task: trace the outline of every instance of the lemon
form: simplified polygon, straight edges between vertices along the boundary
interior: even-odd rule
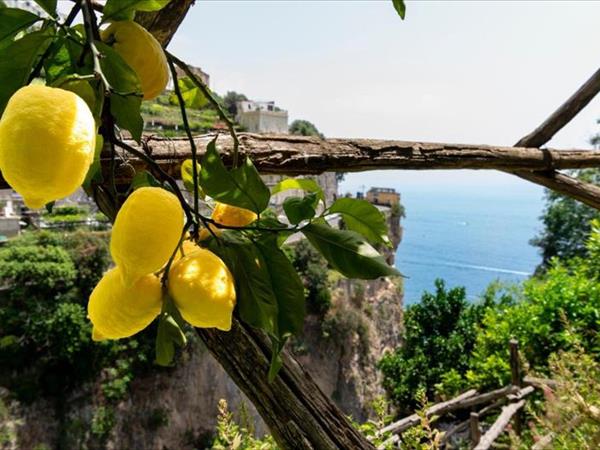
[[[214,327],[226,331],[230,330],[233,310],[236,302],[236,297],[233,277],[224,262],[208,249],[200,248],[197,250],[182,258],[173,265],[169,273],[169,292],[183,318],[193,326],[207,328]]]
[[[78,96],[71,91],[39,85],[29,85],[18,90],[10,99],[0,120],[0,169],[7,183],[22,196],[26,205],[30,208],[39,208],[50,202],[70,195],[82,184],[94,157],[96,130],[94,119],[87,104]]]
[[[153,99],[163,92],[167,85],[169,78],[169,73],[167,61],[160,43],[146,30],[138,24],[132,21],[119,21],[113,23],[101,33],[102,40],[112,46],[115,50],[138,75],[145,101]]]
[[[217,202],[211,216],[212,219],[219,224],[227,226],[242,227],[248,225],[257,219],[257,214],[247,209]]]
[[[137,333],[147,327],[157,316],[161,312],[162,298],[162,288],[160,280],[155,276],[151,274],[138,279],[133,285],[128,286],[123,283],[119,268],[113,268],[105,274],[94,289],[90,297],[88,305],[88,315],[93,325],[92,339],[96,340],[125,338]]]
[[[183,211],[181,204],[175,195],[164,189],[156,187],[143,187],[134,191],[127,199],[118,213],[113,227],[110,248],[113,260],[120,269],[125,281],[129,283],[142,276],[160,269],[169,259],[175,250],[179,242],[184,224]]]

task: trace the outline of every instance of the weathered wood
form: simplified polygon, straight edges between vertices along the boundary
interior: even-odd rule
[[[549,387],[552,389],[558,388],[558,383],[554,380],[545,378],[541,378],[530,376],[525,376],[523,380],[524,384],[533,386],[539,388]]]
[[[553,136],[572,120],[600,91],[600,68],[570,97],[539,126],[534,131],[520,139],[515,145],[515,147],[541,147],[551,140]]]
[[[525,400],[521,400],[518,402],[509,404],[503,408],[501,413],[490,429],[481,437],[479,444],[474,447],[474,450],[488,450],[496,439],[502,434],[514,415],[525,405]]]
[[[538,127],[534,131],[522,138],[516,143],[514,147],[540,147],[546,144],[554,135],[574,118],[600,91],[600,68],[565,102]],[[600,188],[591,183],[583,182],[567,175],[558,172],[556,167],[551,170],[541,172],[513,171],[509,172],[522,178],[576,199],[589,206],[600,209]]]
[[[471,412],[470,415],[469,422],[470,436],[472,444],[476,445],[480,442],[481,438],[481,431],[479,421],[479,414],[475,412]]]
[[[488,392],[471,397],[457,403],[454,410],[470,408],[479,405],[484,404],[489,402],[506,396],[517,392],[519,388],[515,386],[508,386],[501,388]]]
[[[135,20],[154,35],[155,38],[160,42],[162,46],[166,48],[178,28],[185,17],[190,7],[194,4],[195,0],[173,0],[159,11],[153,12],[137,12]]]
[[[425,413],[427,417],[431,417],[435,415],[441,415],[453,410],[458,409],[457,406],[467,399],[476,395],[478,393],[474,388],[450,400],[436,404],[427,409]],[[388,433],[401,433],[407,429],[420,423],[420,418],[417,414],[413,414],[389,425],[383,428],[379,432],[379,436]]]
[[[509,342],[510,362],[511,374],[511,383],[513,386],[522,387],[522,377],[521,373],[520,360],[518,348],[518,341],[515,339],[511,339]],[[521,434],[522,425],[521,416],[519,413],[515,413],[513,420],[513,426],[515,431],[517,435]]]
[[[295,359],[287,351],[283,352],[283,367],[273,382],[269,384],[267,377],[271,354],[270,346],[263,334],[235,320],[230,332],[222,332],[211,329],[197,329],[198,334],[216,358],[238,386],[254,404],[280,446],[285,449],[319,450],[364,449],[375,449],[372,445],[353,427],[343,413],[329,400]]]
[[[413,169],[520,169],[542,170],[553,168],[567,169],[600,166],[600,151],[580,150],[558,150],[531,148],[500,147],[496,146],[366,139],[321,139],[313,137],[282,135],[263,135],[244,133],[239,135],[241,154],[250,156],[261,173],[276,173],[293,175],[318,174],[327,171],[352,172],[370,170]],[[148,136],[146,141],[153,157],[176,174],[181,162],[191,157],[189,142],[183,138],[164,138]],[[233,147],[231,137],[221,135],[216,143],[228,162]],[[195,142],[201,155],[214,135],[195,136]]]

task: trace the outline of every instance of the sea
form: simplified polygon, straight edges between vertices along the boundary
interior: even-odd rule
[[[487,178],[469,171],[457,171],[453,174],[444,174],[429,171],[395,177],[382,171],[380,176],[348,175],[342,186],[347,190],[368,190],[370,184],[376,183],[381,187],[394,187],[401,195],[401,200],[407,215],[402,221],[403,237],[396,255],[396,266],[404,276],[404,304],[409,305],[419,301],[424,291],[433,292],[435,278],[442,278],[448,287],[464,286],[469,299],[475,301],[491,282],[495,280],[511,283],[519,283],[531,276],[541,259],[538,249],[528,243],[541,229],[540,217],[544,204],[544,192],[542,188],[503,174]]]

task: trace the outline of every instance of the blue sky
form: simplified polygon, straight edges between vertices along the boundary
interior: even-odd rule
[[[408,2],[406,21],[402,21],[396,16],[390,1],[217,1],[199,0],[185,19],[169,48],[191,63],[201,67],[210,74],[212,87],[220,93],[230,90],[241,91],[253,99],[274,100],[289,111],[290,119],[303,118],[310,120],[328,137],[361,137],[510,145],[534,128],[598,68],[600,2]],[[519,190],[531,188],[516,178],[493,172],[452,171],[448,172],[375,172],[348,176],[344,188],[353,189],[360,185],[405,183],[441,186],[449,183],[470,186],[483,184]],[[549,144],[558,148],[588,148],[588,137],[598,128],[595,121],[600,115],[600,102],[598,98]]]

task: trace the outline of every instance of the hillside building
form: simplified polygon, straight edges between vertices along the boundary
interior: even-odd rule
[[[392,206],[400,204],[400,194],[396,192],[394,188],[384,188],[374,187],[368,190],[366,195],[366,199],[370,202],[374,204]]]
[[[255,133],[276,134],[288,134],[288,112],[276,106],[273,101],[262,102],[246,100],[237,103],[237,110],[236,121],[241,125],[249,132]]]

